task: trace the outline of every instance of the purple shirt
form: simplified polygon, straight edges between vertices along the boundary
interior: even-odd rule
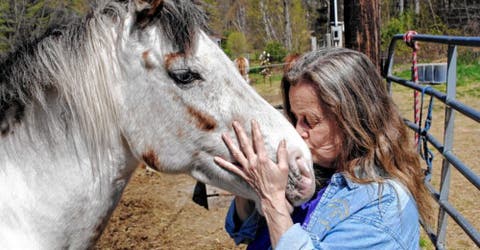
[[[295,207],[291,215],[294,224],[297,223],[301,223],[302,226],[307,225],[310,219],[310,215],[314,210],[321,198],[325,190],[328,185],[318,191],[317,195],[307,202],[298,207]],[[254,240],[248,244],[247,250],[269,249],[271,245],[268,229],[267,225],[263,219],[258,229]]]

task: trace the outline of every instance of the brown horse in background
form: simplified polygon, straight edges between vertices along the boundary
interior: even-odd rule
[[[235,65],[243,78],[250,84],[250,81],[248,76],[249,68],[249,62],[247,58],[243,57],[239,57],[234,60]]]

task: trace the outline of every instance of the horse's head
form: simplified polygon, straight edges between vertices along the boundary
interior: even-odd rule
[[[236,120],[249,130],[251,120],[256,119],[260,124],[270,156],[276,160],[276,149],[280,141],[286,138],[291,172],[287,196],[293,205],[297,205],[309,199],[314,191],[314,178],[310,153],[306,145],[285,117],[259,96],[242,78],[231,61],[203,30],[203,15],[196,4],[190,1],[157,0],[147,1],[136,0],[130,3],[129,12],[123,20],[119,20],[118,43],[118,55],[123,80],[119,84],[118,92],[120,105],[119,114],[123,135],[133,153],[152,168],[163,172],[186,173],[203,182],[217,186],[250,199],[259,201],[253,190],[239,177],[217,166],[212,159],[215,155],[234,161],[221,139],[221,133],[228,132],[235,139],[231,124]],[[296,164],[298,158],[303,158],[305,164]]]

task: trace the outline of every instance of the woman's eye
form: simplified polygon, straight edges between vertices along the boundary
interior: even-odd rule
[[[168,72],[168,74],[177,84],[182,85],[186,85],[191,83],[197,80],[203,80],[203,78],[199,74],[188,69],[182,69],[180,70],[173,70]]]
[[[301,118],[303,119],[303,122],[307,127],[312,128],[311,124],[306,117]]]

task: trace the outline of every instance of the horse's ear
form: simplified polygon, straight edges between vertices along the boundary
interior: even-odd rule
[[[139,27],[143,28],[145,27],[156,18],[163,7],[163,0],[134,0],[134,6],[137,13],[137,18],[136,22]]]

